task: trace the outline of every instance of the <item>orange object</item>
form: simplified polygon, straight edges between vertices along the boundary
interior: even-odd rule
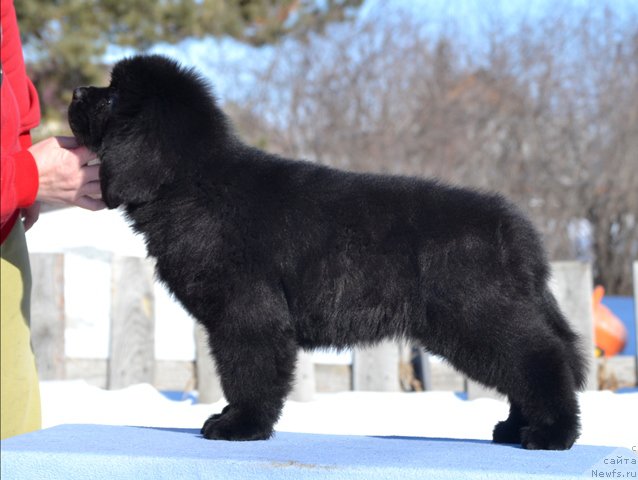
[[[595,342],[596,346],[604,356],[610,357],[620,352],[624,347],[626,342],[627,334],[626,328],[620,319],[607,307],[601,303],[605,293],[604,287],[600,286],[596,286],[593,293],[593,304],[594,324]]]

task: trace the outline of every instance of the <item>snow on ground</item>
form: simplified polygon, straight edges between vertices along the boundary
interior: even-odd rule
[[[331,434],[401,436],[415,436],[436,438],[491,439],[491,431],[496,422],[507,417],[508,407],[506,402],[491,399],[461,400],[451,392],[399,393],[359,392],[344,392],[328,394],[317,394],[314,401],[306,402],[287,402],[281,419],[276,427],[278,431]],[[43,413],[43,424],[45,428],[61,424],[83,423],[199,429],[209,415],[221,411],[226,402],[222,400],[214,404],[193,404],[189,401],[171,401],[151,386],[143,383],[120,390],[108,391],[91,386],[83,381],[41,382]],[[580,394],[583,429],[578,444],[622,447],[630,449],[638,444],[638,393],[616,394],[609,392],[587,392]]]

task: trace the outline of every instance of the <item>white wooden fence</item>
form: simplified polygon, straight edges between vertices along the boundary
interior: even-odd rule
[[[199,326],[194,329],[194,354],[192,359],[157,359],[155,345],[157,307],[155,299],[152,261],[136,257],[113,256],[102,253],[101,258],[110,268],[109,307],[97,304],[93,312],[107,309],[110,326],[108,355],[86,355],[82,358],[68,355],[67,341],[69,321],[65,300],[69,294],[68,285],[94,281],[91,271],[82,272],[82,278],[65,278],[65,254],[31,254],[33,278],[32,311],[32,335],[40,376],[42,380],[84,378],[97,385],[112,389],[145,382],[167,390],[183,390],[198,389],[202,402],[213,402],[223,395],[208,350],[205,332]],[[298,400],[310,400],[316,391],[332,391],[345,388],[360,390],[397,391],[410,382],[410,349],[393,342],[385,342],[375,347],[355,350],[352,357],[352,367],[316,365],[311,354],[300,352],[297,369],[297,382],[291,398]],[[592,364],[594,360],[592,296],[592,275],[590,264],[578,262],[553,262],[551,286],[563,310],[575,328],[583,335]],[[426,362],[427,387],[437,389],[466,389],[470,397],[494,395],[475,382],[468,382],[443,362]],[[591,367],[587,387],[597,389],[597,368]],[[634,262],[634,288],[638,290],[638,262]],[[637,359],[631,359],[631,374],[635,383]],[[93,290],[95,295],[106,293]],[[93,299],[85,298],[90,306]]]

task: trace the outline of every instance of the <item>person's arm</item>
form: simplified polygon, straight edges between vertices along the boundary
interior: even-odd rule
[[[2,71],[1,98],[2,106],[0,167],[1,171],[0,198],[0,218],[3,224],[19,209],[31,205],[35,201],[38,188],[38,173],[35,160],[28,150],[31,145],[30,130],[39,124],[40,112],[37,92],[26,74],[17,22],[12,1],[1,0],[1,18],[2,36],[1,55]]]
[[[56,137],[47,139],[34,145],[31,144],[30,130],[39,123],[40,113],[37,92],[26,74],[17,24],[12,1],[0,0],[2,8],[2,105],[2,136],[0,202],[0,217],[3,224],[20,209],[27,229],[37,220],[40,201],[73,205],[92,210],[99,210],[105,206],[99,198],[99,167],[86,165],[95,156],[84,147],[79,147],[73,137]]]
[[[33,157],[28,150],[24,150],[15,154],[6,154],[2,151],[0,169],[1,169],[0,182],[0,219],[3,224],[19,209],[28,207],[35,202],[38,188],[38,172],[35,161]]]

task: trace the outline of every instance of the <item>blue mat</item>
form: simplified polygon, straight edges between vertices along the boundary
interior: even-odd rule
[[[108,480],[124,478],[145,479],[173,479],[192,478],[242,480],[259,478],[278,479],[465,479],[499,478],[503,480],[557,478],[595,478],[604,473],[636,471],[635,456],[630,450],[607,447],[578,446],[564,452],[527,451],[515,446],[494,445],[486,441],[393,437],[338,436],[288,433],[278,433],[271,441],[249,442],[206,441],[196,430],[88,425],[65,425],[12,438],[1,442],[1,475],[3,480],[22,479],[79,479]]]

